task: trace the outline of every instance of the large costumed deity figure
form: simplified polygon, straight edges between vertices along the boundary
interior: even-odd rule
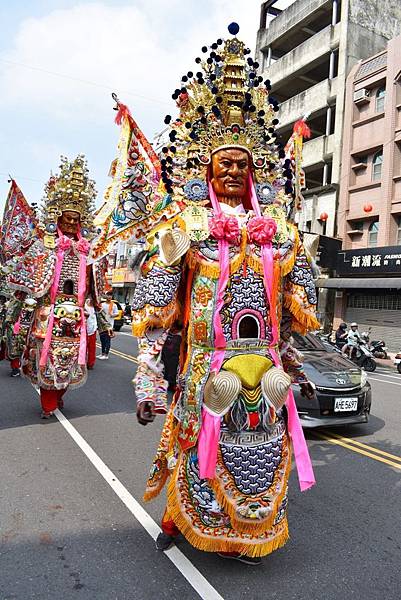
[[[156,497],[167,483],[167,505],[156,547],[166,550],[180,531],[195,548],[252,563],[283,545],[289,536],[286,513],[292,444],[302,491],[314,484],[312,467],[290,386],[296,382],[309,397],[314,393],[303,372],[301,360],[291,345],[291,331],[303,333],[320,327],[315,317],[316,295],[309,264],[297,228],[286,220],[294,205],[291,162],[276,142],[277,104],[269,95],[244,44],[236,37],[239,27],[234,23],[228,30],[235,36],[225,42],[217,39],[205,61],[197,58],[199,72],[183,75],[181,86],[173,95],[180,113],[176,119],[166,116],[165,123],[170,124],[169,141],[162,150],[160,162],[161,181],[157,188],[158,165],[135,152],[135,161],[141,161],[140,178],[133,179],[131,190],[125,175],[117,205],[111,203],[115,231],[117,214],[128,220],[127,214],[138,193],[153,186],[153,197],[148,191],[146,209],[132,219],[128,232],[146,235],[148,250],[132,304],[133,333],[139,338],[139,366],[134,380],[139,423],[146,425],[158,415],[168,412],[145,492],[145,501]],[[167,409],[167,383],[164,379],[161,353],[169,330],[183,332],[177,386],[171,406]],[[126,143],[128,160],[133,136]],[[115,172],[123,162],[120,153]],[[127,114],[126,107],[120,106],[120,112]]]
[[[89,179],[85,158],[79,155],[72,163],[62,156],[59,175],[52,176],[46,186],[40,225],[38,229],[38,238],[26,253],[9,278],[10,287],[34,299],[35,305],[30,322],[22,363],[22,373],[30,379],[33,385],[39,387],[43,418],[49,418],[54,410],[63,405],[62,396],[68,387],[75,388],[85,383],[87,377],[86,358],[86,332],[84,310],[85,299],[89,293],[96,297],[101,281],[98,274],[88,263],[90,241],[94,236],[93,220],[94,200],[96,193],[93,181]]]

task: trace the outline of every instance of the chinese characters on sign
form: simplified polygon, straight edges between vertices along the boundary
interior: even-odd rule
[[[387,275],[401,275],[401,246],[377,248],[372,249],[368,248],[344,251],[339,252],[338,257],[337,276],[354,275],[370,275],[374,274]]]

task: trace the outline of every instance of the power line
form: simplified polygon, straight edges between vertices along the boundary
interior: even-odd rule
[[[10,175],[9,173],[1,172],[0,171],[0,176],[4,176],[8,178],[8,180],[11,176],[14,179],[23,179],[29,181],[40,183],[43,181],[35,179],[23,176],[16,174]]]
[[[47,69],[5,59],[0,57],[0,61],[8,65],[16,67],[20,67],[54,76],[76,82],[89,85],[100,88],[105,89],[112,92],[117,86],[113,86],[99,83],[87,80],[52,71]],[[154,102],[159,104],[171,106],[171,103],[154,98],[142,95],[135,92],[124,90],[119,90],[124,94],[142,99],[143,100]]]

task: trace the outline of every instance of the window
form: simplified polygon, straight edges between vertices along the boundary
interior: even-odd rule
[[[384,87],[382,87],[377,90],[376,95],[376,103],[375,108],[376,112],[383,112],[384,110],[385,99],[386,91]]]
[[[396,243],[397,245],[401,245],[401,216],[398,216],[397,219],[397,226]]]
[[[372,181],[376,181],[381,179],[382,166],[383,160],[383,154],[382,150],[380,150],[374,155],[372,165]]]
[[[368,232],[368,247],[376,247],[377,245],[378,236],[379,228],[379,221],[375,221],[370,224]]]
[[[350,224],[350,229],[353,231],[357,231],[361,233],[363,233],[364,225],[363,221],[350,221],[349,226]]]

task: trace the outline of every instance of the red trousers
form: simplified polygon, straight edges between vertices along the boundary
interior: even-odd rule
[[[161,528],[163,532],[167,535],[174,537],[176,537],[179,535],[180,531],[171,518],[168,512],[167,508],[166,508],[162,519]]]
[[[92,334],[87,336],[87,367],[91,368],[94,366],[96,358],[96,332]]]
[[[10,360],[10,365],[11,369],[19,369],[20,367],[20,360],[19,358],[15,358],[15,359]]]
[[[58,390],[54,389],[50,390],[40,388],[40,396],[41,404],[43,412],[49,413],[54,411],[58,407],[58,403],[61,399],[66,390]]]

